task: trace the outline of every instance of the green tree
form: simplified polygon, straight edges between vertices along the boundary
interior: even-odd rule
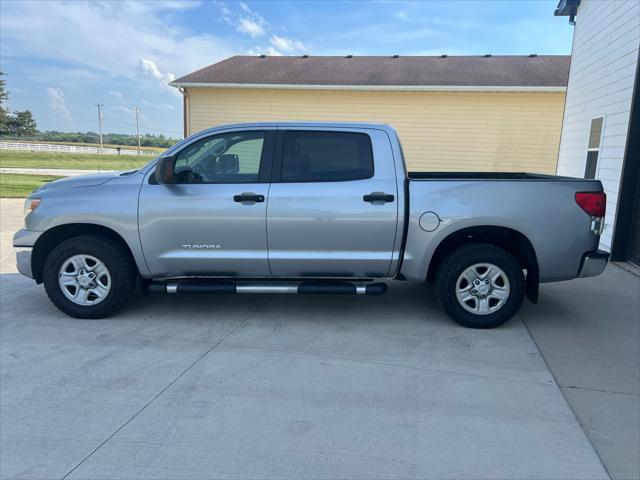
[[[15,111],[11,115],[6,105],[9,95],[5,88],[6,83],[2,76],[5,76],[4,72],[0,72],[0,135],[12,135],[21,137],[32,136],[38,132],[36,123],[30,110],[22,111]]]
[[[35,135],[37,132],[37,124],[30,110],[23,111],[14,111],[13,116],[9,117],[8,123],[11,134],[20,137],[26,137]]]
[[[1,104],[5,103],[8,99],[8,93],[5,89],[6,82],[2,78],[5,74],[4,72],[0,71],[0,104]]]
[[[5,104],[8,99],[8,93],[5,89],[6,81],[1,77],[5,75],[5,73],[0,71],[0,134],[5,134],[8,127],[7,125],[9,118],[9,114],[7,109],[5,108]]]
[[[7,135],[9,134],[8,127],[9,115],[8,117],[7,112],[4,108],[0,107],[0,135]]]

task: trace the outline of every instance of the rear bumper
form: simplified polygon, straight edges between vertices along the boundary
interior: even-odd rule
[[[578,278],[580,278],[596,276],[602,273],[605,269],[609,259],[609,253],[600,250],[592,252],[587,252],[583,256],[578,274]]]

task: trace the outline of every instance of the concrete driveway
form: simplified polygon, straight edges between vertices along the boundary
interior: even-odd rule
[[[547,342],[554,343],[553,324],[561,323],[562,335],[585,347],[590,341],[580,337],[580,324],[603,314],[637,315],[637,298],[627,297],[628,310],[617,310],[622,300],[598,292],[598,311],[576,310],[570,287],[547,287],[540,306],[526,305],[522,313],[504,327],[488,331],[467,330],[454,324],[439,310],[430,287],[395,282],[384,297],[234,296],[137,296],[118,316],[105,320],[77,320],[62,315],[49,302],[42,287],[15,273],[8,239],[21,222],[21,201],[3,201],[0,290],[0,375],[1,396],[0,439],[0,478],[12,478],[168,478],[523,478],[608,478],[607,471],[528,331],[542,330]],[[638,284],[637,278],[615,267],[603,277],[607,293],[615,292],[616,275],[626,275]],[[559,353],[559,365],[571,363],[571,352]],[[626,463],[633,469],[634,455]]]

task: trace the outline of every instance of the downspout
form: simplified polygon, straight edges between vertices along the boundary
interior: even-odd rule
[[[567,102],[571,91],[569,88],[569,84],[571,80],[571,71],[573,66],[573,62],[576,43],[575,41],[576,37],[575,18],[578,12],[578,8],[582,0],[560,0],[556,9],[554,12],[554,16],[565,16],[569,15],[569,24],[574,27],[572,37],[572,44],[569,69],[567,80],[567,87],[565,91],[565,96],[563,110],[560,139],[558,146],[558,152],[556,162],[556,174],[557,176],[560,163],[560,156],[562,152],[563,137],[566,117],[566,112]]]
[[[178,87],[178,90],[182,93],[183,97],[183,136],[184,138],[188,137],[189,133],[189,108],[188,94],[185,88],[182,87]]]

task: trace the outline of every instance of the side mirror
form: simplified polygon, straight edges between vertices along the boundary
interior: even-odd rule
[[[160,157],[156,165],[155,174],[155,179],[158,184],[170,184],[174,183],[174,173],[176,158],[175,156],[166,156],[164,157]]]

